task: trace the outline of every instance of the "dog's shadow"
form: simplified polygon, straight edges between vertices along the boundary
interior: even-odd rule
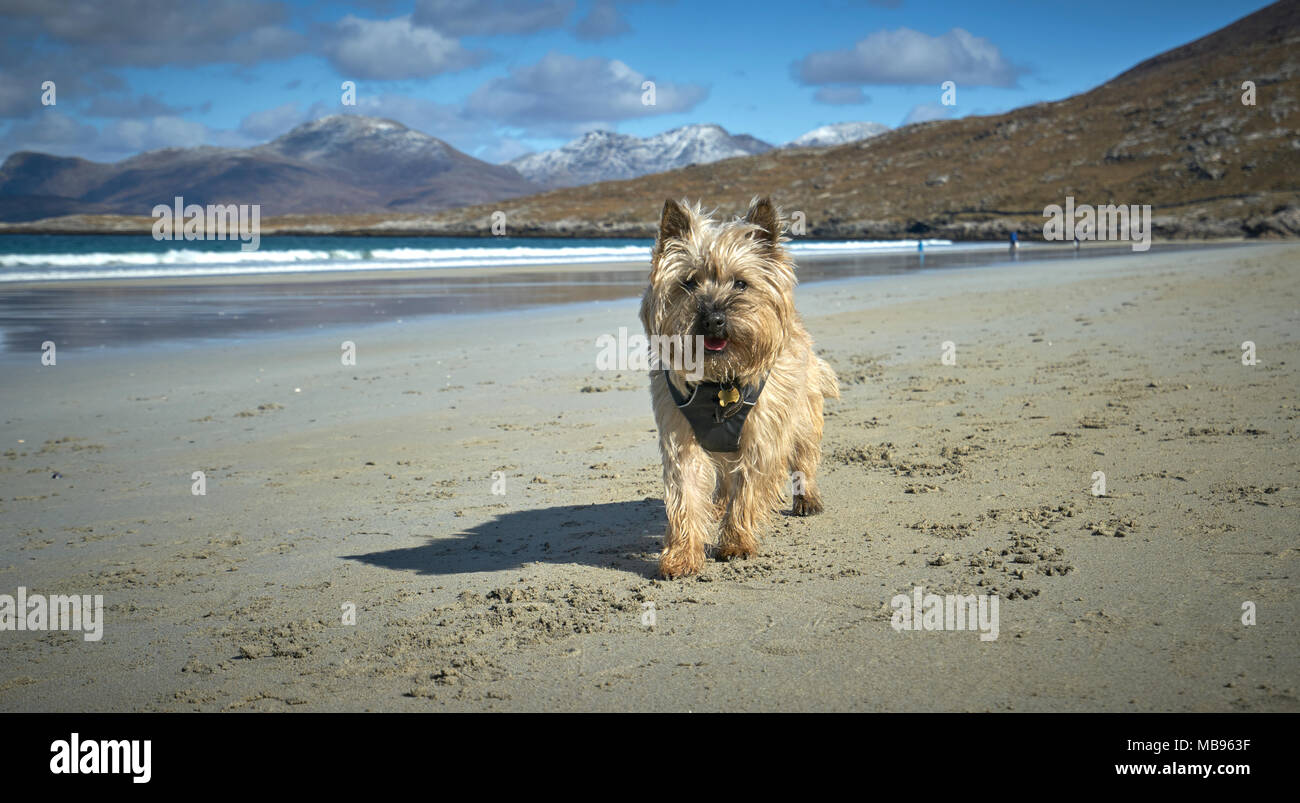
[[[624,570],[648,577],[653,576],[666,522],[662,500],[647,499],[638,501],[564,506],[506,512],[491,520],[445,537],[429,537],[427,544],[342,557],[379,567],[428,575],[445,575],[519,568],[530,563],[578,564]]]

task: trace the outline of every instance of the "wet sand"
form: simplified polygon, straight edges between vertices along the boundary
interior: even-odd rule
[[[67,633],[0,632],[0,710],[1068,710],[1297,711],[1300,674],[1297,399],[1300,245],[1270,245],[1082,260],[1069,264],[1038,262],[807,283],[798,293],[806,325],[842,379],[844,397],[828,406],[822,487],[828,512],[809,520],[781,516],[753,560],[708,564],[700,577],[666,583],[653,576],[665,516],[645,376],[595,369],[596,337],[638,327],[634,298],[357,326],[176,348],[69,349],[44,368],[35,349],[0,362],[0,592],[104,594],[107,615],[102,642]],[[991,642],[968,632],[895,632],[889,600],[920,585],[928,592],[1000,595],[1000,637]],[[340,364],[340,340],[356,343],[357,365]],[[206,496],[192,495],[192,471],[206,472]],[[1258,364],[1241,365],[1244,340],[1256,343]],[[954,342],[956,365],[941,364],[942,342]],[[1095,471],[1106,472],[1106,496],[1092,495]],[[1256,605],[1258,624],[1241,624],[1245,601]]]

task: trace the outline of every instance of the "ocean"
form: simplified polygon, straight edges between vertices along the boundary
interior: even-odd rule
[[[360,326],[394,326],[431,316],[499,313],[505,311],[568,306],[621,301],[639,296],[645,286],[650,240],[384,237],[265,236],[258,251],[243,252],[231,241],[158,242],[146,235],[0,235],[0,358],[27,360],[52,341],[61,350],[185,348],[196,343],[248,341],[303,332],[353,331]],[[1014,260],[1043,261],[1045,269],[1067,269],[1071,260],[1112,254],[1144,259],[1126,246],[1091,244],[1082,250],[1033,243],[1012,254],[1006,244],[926,241],[921,252],[914,240],[881,242],[843,241],[795,241],[788,246],[797,258],[799,282],[856,281],[889,274],[995,265]],[[1149,253],[1215,246],[1191,243],[1155,245]]]
[[[197,276],[242,276],[272,274],[381,271],[410,269],[503,268],[556,264],[635,263],[648,261],[652,241],[632,239],[585,239],[406,237],[272,236],[262,237],[258,251],[241,251],[239,240],[156,241],[148,235],[0,235],[0,282],[165,278]],[[798,255],[865,253],[915,253],[917,241],[792,242],[791,249]],[[949,240],[927,240],[927,249],[953,247]]]

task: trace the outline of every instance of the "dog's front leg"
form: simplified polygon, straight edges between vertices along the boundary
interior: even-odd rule
[[[751,462],[743,461],[732,471],[729,487],[729,496],[719,541],[719,557],[725,559],[736,557],[748,558],[758,551],[757,534],[769,516],[784,487],[784,474],[775,463],[761,460]]]
[[[691,436],[678,441],[674,437],[660,443],[664,461],[665,501],[668,523],[664,548],[660,558],[660,573],[667,578],[679,577],[696,573],[702,569],[705,559],[704,543],[711,524],[710,513],[713,509],[713,494],[716,482],[715,470],[707,454]]]

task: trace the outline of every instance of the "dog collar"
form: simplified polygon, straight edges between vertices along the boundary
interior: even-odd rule
[[[701,382],[694,385],[689,396],[682,395],[664,370],[660,370],[678,409],[686,417],[702,447],[711,452],[735,452],[739,450],[740,438],[746,418],[756,403],[765,385],[766,377],[755,386],[750,385],[739,387],[734,384],[722,384],[714,382]]]

